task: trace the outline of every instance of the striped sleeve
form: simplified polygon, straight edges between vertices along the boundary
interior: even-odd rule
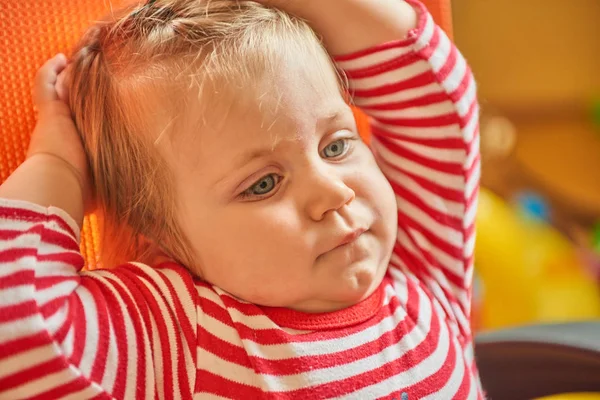
[[[411,0],[419,15],[418,27],[410,33],[408,38],[339,58],[338,64],[348,77],[353,100],[370,118],[372,149],[382,170],[393,187],[398,205],[398,237],[391,264],[414,275],[425,283],[463,333],[468,335],[473,262],[474,226],[480,171],[478,108],[475,83],[470,70],[463,57],[421,4]]]
[[[162,398],[166,399],[191,398],[195,384],[196,324],[195,289],[190,275],[184,270],[175,266],[161,269],[153,269],[143,265],[126,265],[110,271],[79,272],[83,264],[78,244],[78,226],[62,210],[38,206],[30,203],[2,200],[0,204],[0,398],[12,399],[23,398]]]

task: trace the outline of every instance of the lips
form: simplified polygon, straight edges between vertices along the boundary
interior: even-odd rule
[[[343,246],[351,243],[358,239],[366,230],[361,228],[362,229],[357,229],[345,235],[337,242],[338,244],[329,251],[334,250]]]
[[[329,259],[331,257],[336,257],[336,254],[341,256],[343,253],[345,258],[345,262],[352,262],[356,259],[364,258],[366,255],[366,249],[359,246],[357,247],[348,247],[357,241],[361,235],[369,230],[365,228],[361,228],[345,233],[344,235],[338,236],[336,240],[329,241],[327,247],[323,247],[321,251],[324,251],[317,256],[317,260]],[[352,250],[352,252],[346,252],[344,249]]]

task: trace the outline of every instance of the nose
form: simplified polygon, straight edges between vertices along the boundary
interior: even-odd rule
[[[307,202],[307,213],[311,219],[318,221],[322,220],[330,212],[338,210],[342,207],[352,202],[355,198],[355,193],[353,189],[348,186],[339,175],[332,171],[324,170],[313,174],[307,181],[306,191],[308,191]]]

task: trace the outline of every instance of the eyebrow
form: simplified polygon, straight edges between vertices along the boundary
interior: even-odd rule
[[[245,153],[239,157],[239,161],[236,162],[234,168],[231,170],[235,171],[243,167],[256,159],[259,159],[270,155],[274,153],[279,144],[280,143],[276,143],[275,145],[269,148],[261,148],[253,149]]]
[[[352,113],[349,108],[338,108],[326,114],[318,119],[316,130],[325,130],[329,127],[333,126],[338,123],[349,120],[350,118],[354,118]],[[235,163],[234,171],[241,168],[252,161],[256,159],[262,158],[273,154],[280,145],[281,141],[278,141],[268,147],[258,148],[249,150],[239,157],[239,161]]]
[[[331,111],[320,118],[317,122],[318,126],[323,125],[326,127],[328,127],[340,122],[346,122],[350,119],[354,120],[353,114],[348,106],[343,108],[339,108]]]
[[[273,154],[280,147],[281,141],[278,141],[269,146],[251,149],[236,158],[233,169],[228,170],[230,171],[217,182],[220,182],[227,178],[232,171],[236,171],[242,168],[249,163],[257,159],[263,158]],[[350,121],[354,122],[354,115],[349,107],[340,108],[340,107],[322,116],[318,119],[316,129],[321,131],[340,123]]]

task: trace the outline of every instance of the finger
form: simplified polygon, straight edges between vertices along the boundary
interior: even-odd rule
[[[37,72],[34,82],[33,97],[35,105],[39,108],[46,103],[58,99],[58,95],[55,87],[58,75],[65,67],[67,63],[66,57],[62,54],[59,54],[48,60]]]
[[[68,96],[69,90],[67,85],[68,81],[67,76],[69,68],[65,68],[58,74],[56,83],[55,88],[59,99],[66,103],[68,102]]]

